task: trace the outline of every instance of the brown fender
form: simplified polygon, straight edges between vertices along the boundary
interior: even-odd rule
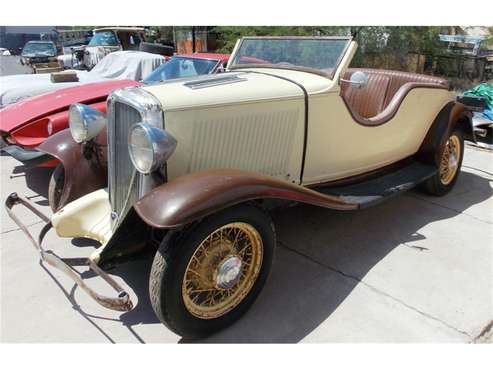
[[[185,225],[225,208],[246,201],[258,199],[282,199],[315,205],[338,210],[354,210],[358,208],[357,204],[347,202],[335,196],[326,195],[292,183],[256,173],[230,169],[222,170],[209,170],[179,177],[154,189],[137,202],[134,207],[139,216],[149,225],[158,228],[173,228]]]
[[[425,137],[416,156],[420,161],[437,166],[441,157],[445,142],[454,129],[458,127],[463,131],[465,140],[476,141],[472,124],[472,112],[464,105],[457,102],[451,101],[444,106],[435,119]]]
[[[106,186],[107,182],[107,175],[105,166],[100,165],[89,157],[84,155],[84,145],[76,143],[73,139],[69,129],[65,129],[51,136],[40,145],[37,149],[58,159],[62,164],[64,168],[64,185],[59,205],[63,206],[72,201],[82,196]]]

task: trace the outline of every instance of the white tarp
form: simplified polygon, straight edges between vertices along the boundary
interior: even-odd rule
[[[110,54],[105,57],[90,71],[75,71],[79,78],[79,82],[74,82],[52,83],[50,74],[37,74],[15,75],[0,77],[0,108],[19,101],[25,98],[57,90],[63,88],[70,87],[92,82],[102,81],[110,79],[122,79],[141,80],[144,78],[160,65],[165,62],[165,58],[160,55],[137,51],[119,51]]]

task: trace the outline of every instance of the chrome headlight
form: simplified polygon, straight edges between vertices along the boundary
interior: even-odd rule
[[[78,103],[71,105],[69,111],[69,125],[71,134],[74,140],[78,143],[85,142],[95,137],[102,129],[106,124],[106,119],[105,115],[96,109],[86,105]]]
[[[148,174],[155,170],[165,163],[168,158],[172,155],[177,145],[177,140],[164,130],[144,123],[137,123],[131,128],[128,140],[128,145],[130,157],[133,164],[138,171],[144,174]]]

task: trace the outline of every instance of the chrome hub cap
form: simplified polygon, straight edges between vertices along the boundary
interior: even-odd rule
[[[257,230],[250,224],[239,222],[234,222],[223,226],[214,231],[201,242],[190,259],[183,278],[182,289],[183,302],[186,308],[192,315],[202,319],[212,319],[222,316],[236,307],[249,293],[258,277],[261,268],[263,256],[263,246],[261,237]]]
[[[233,287],[239,280],[242,268],[242,261],[239,257],[235,256],[229,256],[220,264],[217,270],[216,275],[216,287],[220,289],[229,289]]]

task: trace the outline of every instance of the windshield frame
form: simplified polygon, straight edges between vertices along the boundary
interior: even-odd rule
[[[184,54],[185,55],[179,55],[175,55],[168,61],[163,64],[169,63],[173,59],[197,59],[216,62],[212,69],[206,74],[201,74],[193,76],[181,77],[174,78],[163,80],[154,81],[150,81],[146,82],[145,80],[159,68],[161,68],[161,66],[158,67],[141,81],[147,85],[151,85],[159,83],[164,83],[168,81],[174,81],[186,79],[193,78],[206,75],[215,74],[216,72],[222,64],[222,60],[220,59],[206,57],[202,57],[198,56],[196,57]]]
[[[87,45],[89,47],[100,47],[98,46],[107,47],[119,47],[121,46],[121,42],[119,37],[117,33],[113,30],[107,29],[109,30],[103,29],[105,30],[94,31],[92,36],[91,39]],[[114,45],[104,45],[99,42],[101,40],[98,40],[98,43],[94,45],[90,45],[94,38],[95,41],[98,34],[103,34],[112,33],[116,40],[116,44]]]
[[[247,36],[240,39],[234,49],[229,61],[227,69],[230,70],[237,70],[254,68],[258,68],[281,69],[298,71],[316,74],[333,80],[334,76],[349,48],[353,40],[353,36]],[[347,41],[346,45],[339,56],[334,67],[330,73],[318,69],[301,66],[292,66],[272,64],[257,63],[245,64],[234,64],[242,45],[245,40],[259,40],[257,39],[272,40],[345,40]]]

